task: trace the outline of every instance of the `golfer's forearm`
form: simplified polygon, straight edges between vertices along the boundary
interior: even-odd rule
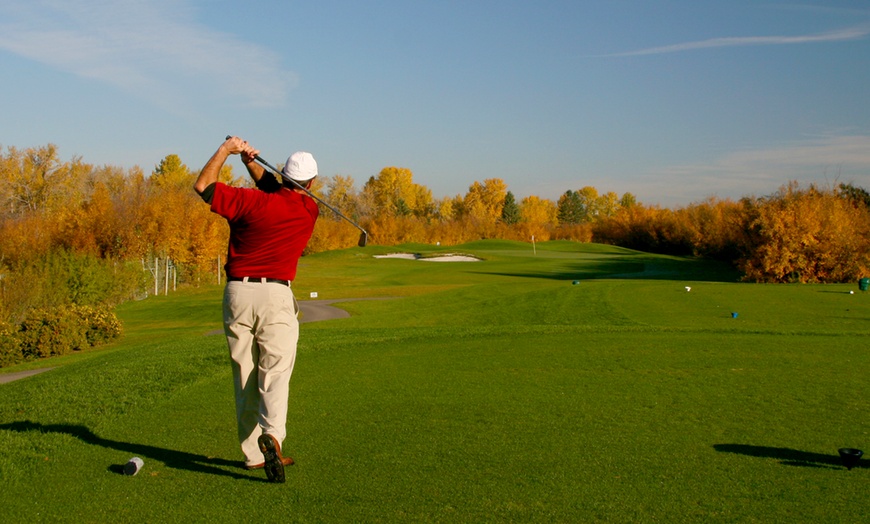
[[[200,194],[210,185],[217,182],[220,171],[222,167],[229,155],[229,151],[222,144],[203,168],[194,186],[195,191]]]
[[[259,181],[263,176],[265,171],[263,167],[253,161],[246,164],[244,164],[249,174],[255,183]]]

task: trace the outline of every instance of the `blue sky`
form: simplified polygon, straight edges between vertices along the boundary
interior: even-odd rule
[[[790,180],[832,185],[844,181],[870,189],[870,7],[866,1],[596,1],[361,1],[83,0],[0,0],[0,67],[3,71],[0,146],[22,148],[54,143],[65,160],[77,156],[89,163],[141,167],[149,173],[164,156],[177,153],[190,168],[199,170],[228,132],[248,139],[266,159],[280,164],[295,150],[310,150],[318,160],[321,175],[352,175],[358,187],[386,166],[407,167],[437,198],[465,193],[472,182],[501,177],[519,200],[531,194],[555,200],[567,190],[592,185],[600,191],[633,192],[642,203],[678,207],[712,196],[734,198],[772,193]]]

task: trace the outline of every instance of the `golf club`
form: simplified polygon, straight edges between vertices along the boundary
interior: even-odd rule
[[[339,216],[361,231],[358,243],[358,247],[366,247],[368,234],[363,228],[340,212],[335,208],[318,197],[294,180],[284,176],[282,172],[270,164],[258,155],[256,155],[255,160],[264,167],[270,170],[281,178],[290,182],[296,187],[303,191],[309,196],[318,202],[322,204]],[[232,138],[232,135],[227,135],[226,140]]]

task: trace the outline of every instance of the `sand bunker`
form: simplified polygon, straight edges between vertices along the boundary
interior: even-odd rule
[[[374,255],[374,258],[390,258],[409,259],[413,260],[419,258],[419,256],[414,254],[406,253],[391,253],[393,254],[379,255]]]
[[[479,258],[467,255],[453,254],[449,254],[432,257],[424,257],[418,254],[406,253],[391,253],[393,254],[379,255],[375,255],[374,258],[394,258],[425,261],[434,262],[476,262],[481,260]]]
[[[436,262],[476,262],[482,260],[475,257],[464,255],[446,255],[444,256],[432,257],[420,258],[419,260],[423,261]]]

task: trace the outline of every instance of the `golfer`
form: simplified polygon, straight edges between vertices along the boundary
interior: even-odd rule
[[[299,327],[297,318],[298,308],[290,284],[296,278],[297,263],[312,234],[318,214],[317,203],[288,181],[280,182],[253,160],[260,153],[238,137],[230,137],[220,146],[201,171],[194,188],[215,213],[225,218],[231,227],[226,267],[227,281],[223,301],[223,320],[233,368],[238,435],[247,470],[264,468],[269,482],[285,482],[284,466],[293,464],[291,457],[282,457],[281,446],[286,436],[289,384],[295,361]],[[308,189],[317,173],[316,162],[310,153],[298,152],[290,156],[281,174]],[[258,189],[231,187],[218,181],[218,176],[228,157],[238,153]]]

